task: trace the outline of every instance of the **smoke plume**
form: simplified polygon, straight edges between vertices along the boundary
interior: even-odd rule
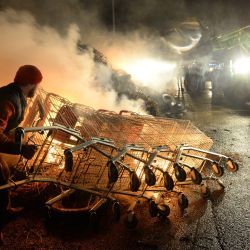
[[[11,82],[18,67],[24,64],[33,64],[40,68],[44,76],[42,87],[48,91],[54,92],[68,98],[74,102],[78,102],[98,108],[116,110],[125,109],[143,112],[143,100],[133,100],[127,95],[121,95],[114,85],[113,76],[113,69],[122,69],[132,76],[129,83],[133,90],[145,87],[153,92],[163,92],[171,89],[175,90],[176,86],[175,71],[181,58],[178,53],[187,47],[189,50],[190,42],[195,40],[197,45],[200,38],[200,33],[183,40],[185,33],[181,27],[177,27],[181,32],[166,31],[173,25],[185,19],[186,15],[185,4],[180,1],[174,3],[170,1],[167,6],[163,0],[160,5],[162,15],[167,12],[170,16],[169,22],[162,23],[162,29],[156,29],[151,25],[143,26],[140,21],[149,18],[146,23],[150,24],[153,17],[160,25],[162,18],[152,14],[159,6],[147,0],[145,6],[134,4],[118,2],[121,10],[117,9],[117,22],[123,32],[118,31],[114,34],[105,21],[110,13],[106,13],[104,19],[102,16],[110,6],[102,1],[96,0],[96,8],[90,7],[87,1],[72,0],[64,1],[55,0],[52,4],[49,0],[39,1],[26,0],[21,2],[14,0],[6,1],[0,0],[0,30],[2,35],[0,43],[0,85]],[[93,50],[87,50],[81,53],[76,49],[79,41],[101,51],[107,58],[109,63],[108,68],[101,64],[96,64]],[[121,8],[128,12],[134,22],[122,22]],[[182,10],[181,15],[178,11],[177,21],[171,14],[173,10]],[[123,90],[128,87],[124,83]],[[127,11],[122,7],[128,6]]]
[[[134,101],[128,100],[125,96],[117,103],[117,95],[115,91],[109,88],[101,89],[95,87],[95,76],[98,75],[100,81],[104,84],[108,84],[111,80],[111,70],[107,67],[96,67],[93,57],[93,54],[90,50],[80,54],[77,50],[77,42],[81,39],[79,29],[77,25],[72,24],[65,35],[60,34],[52,27],[38,25],[33,16],[27,12],[19,11],[17,12],[12,9],[8,9],[0,12],[0,30],[2,35],[0,45],[0,83],[3,85],[13,81],[14,75],[20,65],[29,64],[33,64],[40,68],[44,76],[42,87],[48,91],[56,93],[68,98],[73,102],[77,102],[97,108],[103,108],[113,110],[127,109],[136,111],[140,111],[143,109],[141,101]]]

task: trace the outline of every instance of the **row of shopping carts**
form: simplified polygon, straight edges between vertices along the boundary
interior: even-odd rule
[[[35,99],[28,104],[28,111],[22,127],[16,129],[15,136],[18,143],[34,144],[39,148],[32,160],[26,160],[21,156],[15,168],[24,173],[24,179],[17,181],[10,180],[8,184],[1,186],[0,189],[14,188],[36,182],[47,183],[52,183],[60,188],[58,193],[46,202],[46,206],[57,212],[69,213],[90,212],[91,221],[96,221],[98,209],[108,202],[112,202],[112,209],[115,220],[119,220],[121,214],[118,196],[131,197],[131,202],[126,219],[126,226],[131,227],[135,226],[137,220],[134,210],[140,200],[146,199],[149,203],[149,210],[152,217],[158,216],[164,218],[169,215],[170,211],[169,205],[166,201],[166,197],[177,196],[180,209],[186,209],[188,205],[188,198],[182,190],[183,185],[196,185],[204,197],[208,197],[210,192],[207,182],[211,180],[216,182],[223,188],[222,182],[218,179],[223,175],[225,168],[234,173],[238,168],[237,163],[227,156],[209,151],[212,145],[212,140],[199,130],[189,121],[153,117],[140,115],[126,111],[118,113],[102,110],[97,111],[84,105],[74,104],[59,96],[40,90]],[[85,205],[77,206],[73,204],[65,206],[65,200],[69,197],[73,197],[76,192],[83,192],[89,195],[83,197]]]

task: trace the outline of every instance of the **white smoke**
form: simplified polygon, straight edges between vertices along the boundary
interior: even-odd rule
[[[33,16],[27,12],[16,11],[8,9],[0,12],[0,30],[1,34],[0,45],[0,86],[13,81],[15,73],[19,66],[26,64],[33,64],[40,68],[44,76],[42,86],[46,90],[66,97],[72,101],[92,106],[97,109],[102,108],[117,111],[123,109],[132,110],[136,112],[143,111],[142,105],[142,101],[134,101],[128,100],[125,96],[117,105],[117,95],[115,91],[109,88],[105,89],[96,88],[94,84],[97,67],[96,69],[91,52],[83,54],[77,53],[76,48],[77,41],[81,39],[79,29],[76,25],[70,25],[67,34],[62,36],[53,28],[46,26],[41,26],[37,24]],[[100,67],[102,71],[97,74],[103,85],[110,82],[111,72],[108,68],[104,69]]]

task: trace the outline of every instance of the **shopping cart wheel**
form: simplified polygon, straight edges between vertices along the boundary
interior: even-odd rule
[[[231,159],[229,158],[226,163],[226,165],[227,169],[231,172],[235,172],[238,171],[239,166],[238,165],[238,164]]]
[[[197,184],[201,184],[202,180],[202,177],[199,171],[193,167],[190,172],[192,181],[193,181],[193,183]]]
[[[203,184],[202,186],[201,184],[201,193],[204,198],[209,198],[211,194],[211,192],[209,188],[208,186],[207,188],[207,186]]]
[[[64,151],[65,159],[65,171],[67,172],[71,172],[73,168],[74,163],[73,160],[73,155],[71,151],[67,150]]]
[[[170,213],[170,207],[166,204],[160,204],[156,207],[158,208],[158,217],[161,219],[166,219],[166,218]]]
[[[211,169],[215,176],[220,177],[224,174],[224,170],[223,167],[221,167],[218,163],[214,162],[211,167]]]
[[[145,181],[148,186],[152,186],[155,185],[156,181],[156,177],[152,170],[147,166],[145,166],[144,169],[145,177]]]
[[[137,175],[135,171],[132,171],[130,174],[130,189],[132,192],[136,192],[138,191],[141,184],[141,182]]]
[[[182,192],[180,195],[179,193],[178,200],[178,204],[181,209],[186,209],[187,208],[189,204],[188,199]]]
[[[109,183],[113,183],[117,181],[118,180],[118,176],[119,176],[118,170],[115,164],[111,161],[110,160],[107,164],[108,170],[108,175]]]
[[[158,209],[156,204],[155,201],[151,200],[150,199],[149,208],[149,212],[151,217],[156,217],[158,213]]]
[[[174,167],[175,172],[175,176],[178,181],[182,182],[186,180],[186,173],[185,171],[179,164],[175,164]]]
[[[112,206],[112,210],[114,217],[114,218],[117,223],[120,219],[121,211],[120,205],[118,201],[115,201]]]
[[[128,214],[125,219],[125,225],[128,229],[132,229],[135,228],[138,224],[138,220],[134,212],[135,211],[129,211]]]
[[[163,175],[164,180],[164,184],[165,188],[169,191],[173,190],[174,186],[174,182],[172,178],[169,174],[168,172],[164,172]]]

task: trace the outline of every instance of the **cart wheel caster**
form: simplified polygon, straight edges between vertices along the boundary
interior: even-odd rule
[[[195,184],[199,184],[197,185],[201,184],[202,180],[202,177],[200,173],[199,174],[199,170],[198,172],[195,168],[192,168],[190,174],[191,172],[191,176],[192,182]]]
[[[170,207],[168,205],[164,204],[161,204],[157,206],[158,210],[158,217],[163,220],[167,218],[166,217],[170,214]]]
[[[111,161],[110,160],[107,164],[108,170],[108,175],[109,183],[114,183],[118,180],[118,176],[119,176],[118,170],[115,164]]]
[[[151,217],[156,217],[158,213],[158,209],[156,203],[152,200],[151,199],[149,206],[149,212]]]
[[[224,174],[224,170],[218,163],[214,162],[211,167],[211,169],[215,176],[220,177]]]
[[[144,169],[145,177],[145,181],[148,186],[152,186],[155,185],[156,181],[156,177],[153,171],[147,166],[145,166]]]
[[[239,171],[238,170],[239,167],[238,164],[231,159],[229,158],[226,164],[226,166],[228,170],[228,171],[233,172]]]
[[[187,198],[184,194],[181,193],[178,197],[178,203],[179,207],[183,210],[187,208],[189,204],[189,202]]]
[[[207,188],[207,186],[203,184],[202,186],[201,184],[201,193],[204,198],[209,198],[211,194],[211,192],[209,188],[208,186]]]
[[[169,174],[168,172],[164,172],[163,174],[164,180],[164,185],[167,191],[169,191],[173,190],[174,186],[174,182],[172,178]]]
[[[73,155],[71,151],[70,150],[66,150],[64,151],[65,159],[65,171],[67,172],[71,172],[73,169],[74,162],[73,159]]]
[[[125,219],[125,225],[128,229],[132,229],[136,228],[136,227],[138,224],[138,220],[134,212],[132,211],[130,211]]]
[[[98,222],[98,216],[96,212],[94,211],[92,212],[91,212],[89,216],[89,220],[90,226],[93,230],[97,228]]]
[[[137,175],[135,171],[134,171],[130,173],[130,189],[132,192],[136,192],[138,191],[141,184],[140,180]]]
[[[178,181],[182,182],[186,180],[186,173],[185,171],[179,164],[175,164],[174,167],[175,172],[175,176]]]
[[[112,206],[112,210],[114,217],[114,218],[117,223],[120,219],[121,211],[119,202],[115,201]]]

